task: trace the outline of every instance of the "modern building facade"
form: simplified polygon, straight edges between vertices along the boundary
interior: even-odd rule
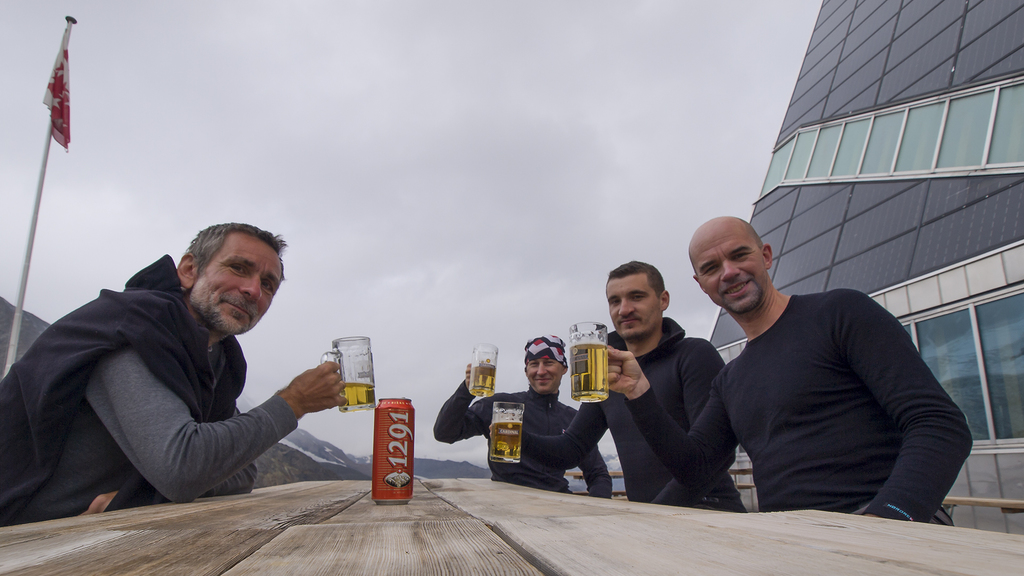
[[[932,370],[968,417],[975,447],[950,495],[1024,499],[1024,0],[824,0],[751,222],[774,251],[773,283],[787,295],[850,287],[870,294],[904,324]],[[997,508],[959,507],[953,515],[957,525],[1024,534],[1024,514],[1004,514]],[[743,350],[743,332],[723,311],[711,339],[727,361]]]

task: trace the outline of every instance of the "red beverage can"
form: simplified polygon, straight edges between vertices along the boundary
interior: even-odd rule
[[[374,420],[374,427],[371,498],[379,505],[406,504],[411,500],[413,491],[414,433],[414,410],[410,400],[405,398],[381,399],[375,411]]]

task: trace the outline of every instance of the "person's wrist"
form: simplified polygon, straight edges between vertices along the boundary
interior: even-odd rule
[[[627,399],[634,400],[643,395],[650,387],[649,383],[645,377],[642,377],[632,386],[627,389],[624,393]]]
[[[298,400],[288,387],[287,387],[277,392],[277,395],[284,399],[292,410],[297,420],[301,418],[305,413],[301,408]]]

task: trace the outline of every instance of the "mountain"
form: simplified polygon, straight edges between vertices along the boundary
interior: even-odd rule
[[[447,460],[439,460],[414,458],[414,472],[417,477],[434,479],[447,478],[491,478],[491,470],[465,462],[455,462]]]
[[[258,474],[255,487],[260,488],[302,481],[325,480],[339,480],[338,476],[301,452],[278,442],[257,459]]]
[[[45,329],[49,324],[27,311],[23,311],[16,359],[20,359],[35,340]],[[15,308],[16,307],[0,297],[0,366],[5,366]]]
[[[372,462],[370,457],[351,457],[338,447],[319,439],[302,429],[297,429],[279,443],[300,452],[325,468],[335,473],[340,479],[370,479]],[[490,478],[490,470],[464,462],[458,462],[420,458],[414,458],[414,472],[417,477],[434,479],[463,477],[470,478]]]
[[[281,444],[299,451],[326,469],[331,470],[339,479],[354,480],[370,480],[371,466],[369,461],[361,462],[349,457],[344,451],[325,441],[320,440],[305,430],[297,429],[282,440]]]

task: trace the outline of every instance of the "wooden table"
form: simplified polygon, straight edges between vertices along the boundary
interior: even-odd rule
[[[412,503],[404,506],[377,506],[369,498],[365,481],[309,482],[258,490],[250,495],[213,498],[182,505],[170,504],[0,529],[0,574],[225,574],[229,576],[252,574],[581,574],[589,576],[601,574],[940,574],[1019,575],[1024,565],[1024,536],[811,511],[768,514],[732,514],[557,494],[478,479],[426,480],[417,485]]]

